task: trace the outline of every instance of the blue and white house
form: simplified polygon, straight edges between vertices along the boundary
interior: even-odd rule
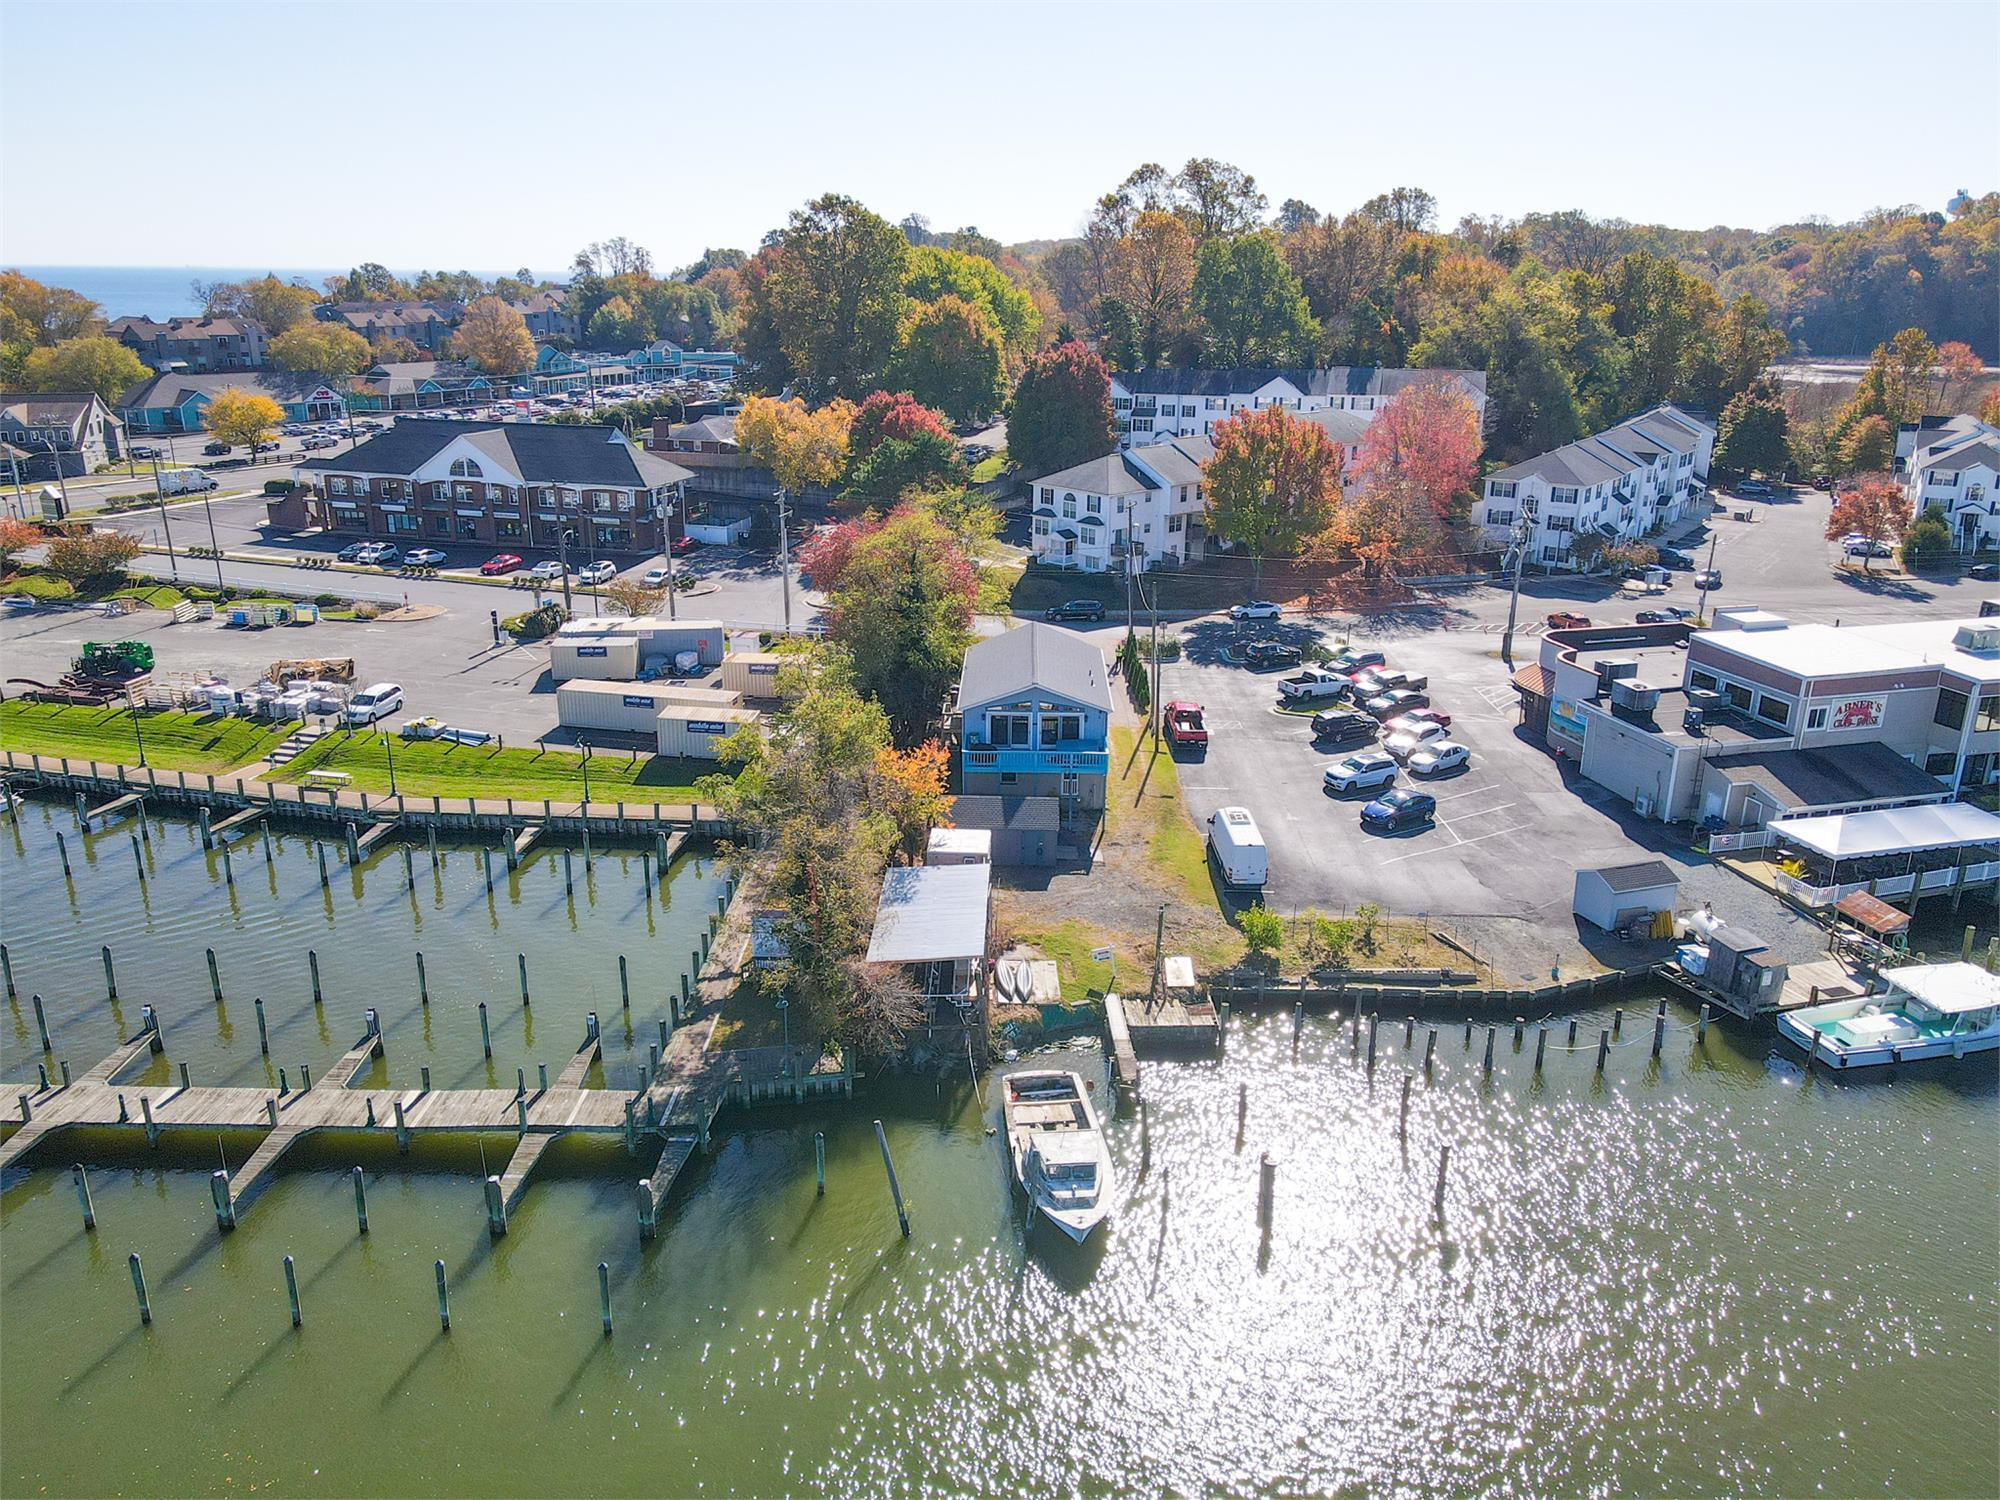
[[[1039,623],[1029,623],[971,645],[966,654],[957,698],[961,725],[961,791],[967,795],[1056,799],[1065,825],[1103,809],[1108,771],[1108,722],[1112,706],[1105,660],[1095,645],[1074,632]]]
[[[157,434],[201,431],[205,425],[204,411],[222,391],[235,388],[270,397],[281,407],[286,421],[302,422],[330,420],[340,417],[346,409],[343,392],[333,384],[308,375],[265,369],[223,373],[159,373],[121,394],[114,408],[129,432]]]

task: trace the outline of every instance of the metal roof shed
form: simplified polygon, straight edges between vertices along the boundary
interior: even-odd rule
[[[1674,910],[1678,892],[1678,877],[1665,861],[1653,860],[1623,865],[1580,870],[1576,871],[1573,896],[1573,913],[1609,932],[1643,916]]]
[[[992,866],[984,864],[946,866],[900,867],[889,870],[885,876],[867,958],[870,963],[914,963],[983,959],[986,947]]]

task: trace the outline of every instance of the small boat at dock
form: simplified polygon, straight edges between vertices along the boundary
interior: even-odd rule
[[[2000,1048],[2000,977],[1972,963],[1959,962],[1891,968],[1880,975],[1888,987],[1880,993],[1790,1010],[1777,1019],[1780,1035],[1819,1059],[1840,1070],[1935,1058],[1954,1058]]]
[[[1112,1192],[1112,1163],[1083,1079],[1075,1071],[1036,1070],[1011,1073],[1004,1078],[1003,1114],[1007,1147],[1015,1179],[1035,1209],[1070,1238],[1081,1244],[1108,1215]]]

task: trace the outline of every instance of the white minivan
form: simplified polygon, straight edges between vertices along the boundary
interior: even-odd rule
[[[1207,843],[1210,854],[1216,863],[1225,885],[1234,888],[1263,888],[1268,882],[1268,858],[1266,846],[1251,814],[1243,807],[1222,807],[1212,814],[1208,822]]]
[[[351,726],[367,725],[398,711],[404,706],[401,685],[390,683],[379,683],[370,686],[354,695],[349,699],[342,716],[345,723]]]

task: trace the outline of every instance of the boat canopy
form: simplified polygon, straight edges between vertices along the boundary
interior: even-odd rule
[[[1968,961],[1943,964],[1903,966],[1883,971],[1882,977],[1898,989],[1919,1000],[1941,1015],[1956,1015],[2000,1007],[2000,977]]]
[[[1967,803],[1944,803],[1802,818],[1781,819],[1768,826],[1782,840],[1809,849],[1831,860],[2000,843],[2000,817]]]

